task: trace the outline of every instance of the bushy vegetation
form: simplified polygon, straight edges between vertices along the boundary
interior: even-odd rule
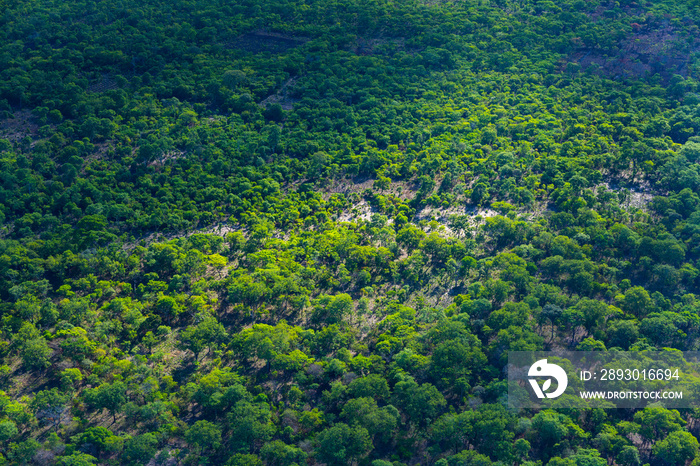
[[[328,0],[162,1],[19,0],[0,2],[0,455],[11,464],[184,464],[271,465],[439,465],[536,464],[557,466],[686,464],[698,455],[699,411],[662,409],[513,412],[505,407],[507,350],[700,348],[700,114],[698,1],[659,0],[638,2],[499,0],[440,1]]]

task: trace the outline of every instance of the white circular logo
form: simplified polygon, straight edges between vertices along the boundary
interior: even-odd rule
[[[567,387],[568,383],[568,378],[566,372],[559,366],[555,364],[549,364],[546,359],[542,359],[535,362],[530,368],[528,372],[529,377],[547,378],[541,387],[536,379],[530,378],[529,381],[537,397],[541,399],[546,398],[556,398],[563,394]],[[550,393],[546,393],[552,384],[552,379],[556,380],[557,384],[557,389]]]

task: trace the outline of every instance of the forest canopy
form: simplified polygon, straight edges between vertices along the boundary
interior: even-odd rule
[[[700,3],[696,0],[546,1],[524,0],[407,1],[363,0],[239,0],[0,1],[0,463],[45,465],[152,464],[443,466],[501,464],[567,466],[687,465],[697,463],[700,413],[697,409],[508,410],[505,364],[509,350],[700,350]]]

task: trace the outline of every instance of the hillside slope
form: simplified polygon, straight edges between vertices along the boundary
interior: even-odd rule
[[[448,465],[504,464],[595,465],[687,464],[698,456],[698,410],[572,410],[514,411],[506,409],[505,361],[510,350],[700,349],[700,96],[698,59],[700,4],[696,1],[514,1],[254,0],[97,1],[18,0],[0,5],[0,454],[9,464]]]

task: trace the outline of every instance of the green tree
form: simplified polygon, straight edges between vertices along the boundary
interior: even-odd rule
[[[493,464],[489,457],[483,454],[481,454],[473,450],[465,450],[447,458],[446,463],[449,466],[489,466]]]
[[[349,384],[348,388],[350,395],[356,398],[365,397],[372,397],[378,400],[386,400],[390,394],[389,386],[385,378],[378,374],[371,374],[365,377],[361,377],[354,380]]]
[[[155,454],[157,450],[158,441],[155,434],[151,433],[138,435],[129,439],[125,442],[122,458],[125,463],[136,465],[138,464],[143,465],[148,463]]]
[[[279,440],[266,443],[262,448],[260,454],[265,459],[266,463],[272,466],[290,466],[294,464],[303,464],[307,456],[305,452],[296,446],[288,445]]]
[[[538,448],[544,458],[555,455],[557,450],[565,445],[586,437],[586,435],[582,428],[578,426],[566,415],[552,411],[546,410],[535,415],[532,419],[532,436],[530,439],[534,445]],[[565,440],[569,442],[561,443]]]
[[[459,384],[457,380],[462,379],[463,383],[473,383],[481,372],[479,368],[483,368],[487,363],[486,357],[472,340],[472,346],[456,340],[451,340],[438,344],[433,353],[431,359],[431,367],[430,372],[436,382],[444,386],[456,388]]]
[[[30,369],[44,369],[50,365],[49,357],[51,356],[52,352],[47,343],[43,338],[39,337],[34,339],[28,340],[22,345],[21,354],[23,364]]]
[[[41,420],[45,420],[51,424],[57,432],[61,422],[63,414],[67,409],[68,395],[60,392],[58,389],[54,388],[55,389],[39,391],[30,404],[37,419]]]
[[[208,452],[219,448],[221,444],[221,430],[217,425],[205,420],[201,420],[196,422],[186,431],[185,436],[186,441],[191,445],[194,445],[198,451]]]
[[[222,324],[220,324],[216,318],[212,316],[208,316],[203,318],[198,324],[187,328],[182,334],[182,341],[194,354],[196,360],[200,352],[206,347],[209,352],[228,336]]]
[[[257,455],[251,454],[243,454],[239,453],[234,455],[227,461],[226,466],[263,466],[263,462]]]
[[[9,420],[0,421],[0,441],[7,442],[15,437],[19,432],[16,425],[13,421]]]
[[[665,439],[655,444],[653,448],[653,452],[654,456],[653,463],[661,465],[685,465],[688,461],[697,457],[699,448],[699,442],[690,432],[676,431],[670,433]]]
[[[421,230],[412,225],[408,225],[403,228],[399,230],[396,236],[396,239],[399,244],[403,245],[410,251],[416,249],[424,238],[425,238],[426,234]]]
[[[513,449],[518,461],[522,462],[526,460],[531,449],[531,444],[526,440],[521,438],[515,441]]]
[[[480,182],[474,186],[471,195],[471,203],[481,206],[489,197],[489,187],[486,183]]]
[[[656,441],[661,439],[661,437],[681,429],[685,423],[677,410],[670,410],[660,407],[651,407],[637,412],[634,416],[634,421],[640,425],[639,432],[643,437],[651,441]]]
[[[405,379],[397,383],[394,389],[395,405],[400,407],[408,416],[413,423],[420,425],[426,425],[439,414],[442,409],[446,404],[445,398],[433,385],[426,383],[420,385],[411,377],[406,377]]]
[[[593,299],[583,298],[576,304],[576,308],[583,314],[583,324],[590,334],[597,334],[603,326],[606,317],[611,313],[608,306],[603,302]]]
[[[122,447],[122,438],[116,436],[108,429],[101,426],[87,428],[82,434],[72,438],[79,445],[81,449],[93,452],[99,457],[102,453],[107,451],[110,452],[118,450]]]
[[[62,456],[56,459],[56,465],[61,466],[93,466],[98,460],[94,457],[88,454],[83,453],[79,452],[75,452],[68,456]]]
[[[22,442],[12,444],[8,456],[16,464],[29,464],[37,453],[41,446],[35,439],[29,439]]]
[[[338,423],[318,434],[317,439],[316,457],[329,465],[344,465],[351,464],[355,461],[363,457],[372,450],[372,444],[370,436],[365,428],[358,426],[352,428],[343,423]]]
[[[112,414],[114,423],[116,420],[116,416],[124,407],[127,400],[126,393],[126,386],[122,381],[117,381],[113,383],[105,383],[96,388],[86,390],[84,395],[86,403],[98,409],[106,409]]]
[[[318,309],[316,314],[316,318],[330,324],[340,323],[343,319],[351,313],[354,307],[352,299],[348,294],[343,293],[330,298],[326,304]]]
[[[51,356],[52,352],[44,338],[40,336],[39,332],[33,324],[29,323],[24,323],[15,338],[19,343],[19,353],[22,359],[24,366],[31,370],[38,369],[44,369],[50,365],[49,357]]]
[[[386,443],[391,439],[399,421],[399,413],[397,409],[390,405],[379,408],[374,398],[355,398],[347,402],[343,408],[340,416],[351,426],[360,426],[366,429],[371,437],[376,438]]]
[[[637,341],[639,334],[638,324],[632,320],[619,320],[612,323],[607,331],[608,341],[608,347],[620,347],[627,350],[633,342]]]
[[[227,415],[227,421],[231,434],[232,444],[235,449],[249,449],[270,439],[275,432],[275,428],[271,421],[271,413],[269,407],[266,403],[251,403],[247,401],[239,401]]]
[[[653,302],[648,293],[643,287],[635,286],[630,289],[625,293],[623,301],[621,303],[621,307],[626,313],[631,314],[639,318],[646,316],[651,310],[653,306]]]
[[[623,447],[619,454],[617,455],[616,460],[617,463],[623,466],[641,466],[642,463],[639,452],[637,448],[631,445],[628,445]]]

